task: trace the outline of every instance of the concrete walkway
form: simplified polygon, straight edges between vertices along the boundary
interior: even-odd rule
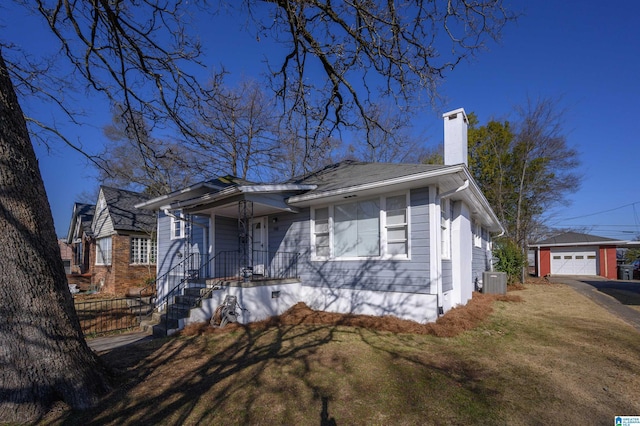
[[[111,350],[115,348],[134,344],[154,339],[152,335],[148,330],[143,332],[134,332],[126,333],[110,336],[87,339],[87,342],[90,348],[97,352],[102,352]]]
[[[640,281],[625,281],[609,280],[599,277],[590,276],[584,277],[555,276],[549,278],[549,282],[568,285],[580,293],[584,295],[634,327],[640,332],[640,311],[623,304],[614,297],[606,293],[607,290],[622,290],[640,295]]]

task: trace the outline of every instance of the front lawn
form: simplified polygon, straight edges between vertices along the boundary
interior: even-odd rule
[[[246,328],[230,327],[215,332],[194,328],[189,335],[157,340],[104,353],[100,357],[113,368],[117,386],[96,409],[76,414],[58,406],[42,423],[50,424],[199,424],[312,425],[533,424],[613,424],[614,415],[640,415],[640,333],[566,286],[535,284],[515,292],[523,301],[492,301],[493,311],[485,320],[464,318],[460,311],[449,326],[466,328],[475,321],[476,326],[453,337],[437,337],[418,327],[410,333],[398,333],[343,317],[341,321],[273,321]]]

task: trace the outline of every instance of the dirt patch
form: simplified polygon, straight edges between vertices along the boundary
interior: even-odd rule
[[[432,335],[440,337],[454,337],[463,332],[474,328],[488,317],[493,310],[492,306],[495,301],[512,302],[521,302],[522,298],[518,295],[511,294],[501,295],[474,293],[472,299],[464,306],[453,308],[435,322],[424,324],[391,316],[380,316],[344,314],[313,310],[303,303],[298,303],[281,315],[247,325],[235,324],[230,324],[222,328],[211,327],[206,323],[188,325],[180,334],[184,336],[189,336],[216,333],[225,333],[245,327],[255,330],[286,325],[314,325],[359,327],[372,330],[395,333],[406,334]]]

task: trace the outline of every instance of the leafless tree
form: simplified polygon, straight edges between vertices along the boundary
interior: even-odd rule
[[[369,141],[367,143],[354,143],[352,151],[355,157],[364,161],[375,162],[418,162],[427,152],[422,143],[412,132],[413,128],[409,124],[411,115],[410,113],[399,110],[392,105],[386,104],[371,105],[371,111],[366,113],[381,125],[368,131],[368,139],[364,128],[364,134],[356,133],[355,138],[357,142],[361,139]]]
[[[506,228],[506,236],[524,250],[532,237],[540,232],[538,228],[544,215],[552,207],[567,204],[567,196],[578,188],[580,180],[576,170],[579,160],[577,151],[568,145],[564,134],[563,121],[564,112],[558,107],[558,102],[552,99],[542,99],[534,101],[529,100],[525,106],[516,108],[517,117],[513,122],[492,120],[484,126],[478,127],[476,116],[470,113],[469,148],[469,163],[471,171]]]
[[[195,159],[194,153],[178,143],[157,138],[153,136],[151,128],[140,113],[124,113],[123,109],[116,105],[113,112],[112,123],[104,127],[103,132],[110,142],[103,153],[97,156],[96,161],[99,166],[99,179],[101,183],[125,189],[130,189],[143,192],[151,196],[163,195],[186,186],[201,177],[194,169]],[[135,123],[130,122],[135,119]]]
[[[200,100],[210,98],[192,71],[198,64],[201,47],[190,27],[189,15],[208,11],[201,2],[142,0],[131,2],[119,0],[15,0],[19,4],[40,15],[61,47],[57,57],[71,66],[71,72],[54,76],[47,60],[41,68],[32,68],[30,57],[16,58],[11,40],[1,39],[2,55],[10,54],[11,66],[0,63],[0,219],[2,256],[0,262],[0,290],[3,302],[0,330],[3,340],[0,352],[3,380],[0,392],[0,422],[25,422],[40,417],[57,397],[76,409],[93,405],[107,385],[98,361],[85,343],[67,286],[61,259],[57,255],[56,236],[41,177],[11,79],[17,82],[21,97],[40,95],[67,114],[72,123],[82,120],[62,92],[49,92],[64,83],[71,89],[83,89],[101,95],[113,105],[120,104],[139,133],[137,113],[162,132],[179,131],[186,140],[198,136],[191,125],[193,108],[200,109]],[[268,35],[285,44],[286,55],[271,60],[271,84],[280,100],[283,119],[298,118],[307,156],[312,145],[329,139],[334,132],[359,122],[367,137],[383,125],[367,114],[378,96],[389,96],[404,108],[417,101],[418,94],[433,98],[438,82],[463,59],[477,52],[487,38],[496,38],[509,16],[500,0],[377,2],[371,0],[340,2],[272,0],[268,1],[244,0],[245,10],[251,17],[258,36]],[[68,138],[58,127],[33,117],[30,121],[65,140],[79,151],[83,147]]]
[[[271,85],[282,101],[284,114],[296,113],[303,119],[308,145],[331,134],[337,129],[357,124],[364,129],[366,141],[370,143],[373,130],[388,131],[377,115],[369,114],[380,97],[394,100],[400,110],[408,111],[424,98],[432,102],[437,96],[437,87],[447,73],[453,70],[462,60],[471,56],[481,49],[488,38],[497,39],[503,27],[514,16],[503,8],[502,1],[491,0],[382,2],[370,0],[338,2],[315,0],[298,1],[280,0],[267,1],[268,6],[257,8],[254,0],[245,0],[246,8],[253,18],[258,37],[272,38],[286,47],[285,58],[270,58]]]
[[[228,173],[241,178],[259,178],[260,172],[271,167],[274,151],[281,143],[275,106],[272,98],[268,97],[255,80],[244,79],[235,88],[225,85],[223,79],[218,79],[213,82],[210,97],[206,99],[206,106],[202,111],[195,126],[198,136],[192,144],[201,164],[206,166],[209,172]],[[212,165],[217,170],[211,170]]]
[[[43,414],[44,410],[57,398],[62,398],[75,408],[86,408],[96,403],[98,396],[108,388],[101,364],[84,340],[68,286],[58,247],[50,208],[24,118],[13,89],[5,63],[0,54],[0,165],[0,239],[0,296],[3,302],[0,311],[0,337],[2,341],[0,356],[2,384],[0,388],[0,422],[27,422]]]

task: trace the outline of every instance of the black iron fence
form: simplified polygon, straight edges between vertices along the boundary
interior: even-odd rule
[[[84,336],[95,336],[112,332],[128,330],[138,327],[143,319],[152,313],[156,306],[155,298],[158,297],[158,305],[161,309],[166,308],[166,319],[178,320],[199,298],[192,299],[185,296],[185,289],[189,287],[189,283],[201,281],[205,278],[212,279],[234,279],[252,281],[298,278],[298,253],[258,251],[252,251],[248,260],[237,251],[219,252],[215,257],[208,260],[199,254],[193,254],[157,279],[157,283],[165,281],[164,290],[157,294],[153,292],[156,282],[140,291],[140,295],[132,298],[99,299],[89,300],[76,300],[74,303]],[[165,294],[166,288],[171,289]]]
[[[82,331],[85,336],[93,336],[118,331],[129,330],[139,326],[143,318],[150,314],[153,309],[153,304],[151,300],[140,300],[137,298],[117,298],[115,299],[98,299],[92,300],[74,301],[76,312],[79,319]]]

